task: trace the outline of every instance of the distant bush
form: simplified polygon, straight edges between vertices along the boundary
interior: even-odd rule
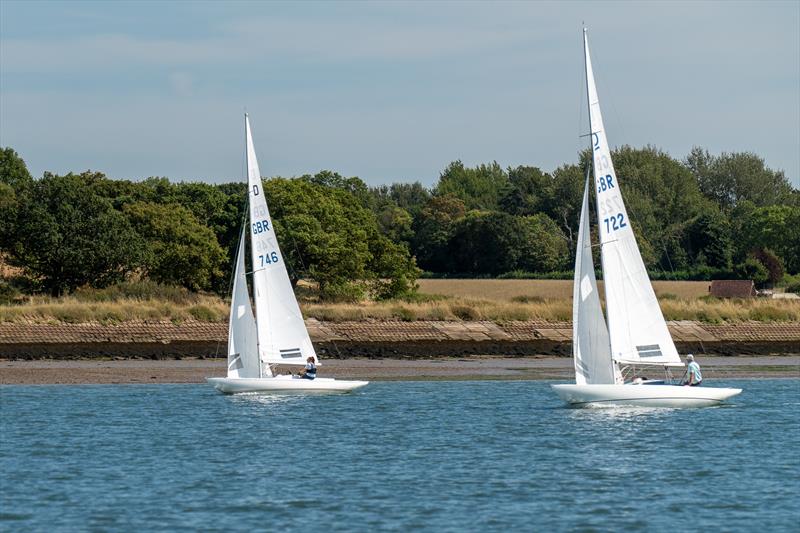
[[[220,320],[222,318],[218,312],[205,305],[196,305],[189,308],[188,312],[193,318],[200,321],[211,322]]]
[[[511,298],[511,302],[522,303],[542,303],[546,301],[546,299],[542,297],[538,296],[518,295]]]
[[[361,301],[365,295],[365,290],[362,284],[355,282],[347,283],[335,283],[327,284],[324,288],[320,288],[320,298],[326,302],[337,303],[353,303]]]
[[[471,305],[459,304],[453,304],[450,306],[450,310],[453,315],[462,320],[476,320],[480,318],[480,311]]]
[[[9,283],[3,280],[0,280],[0,305],[7,305],[21,302],[22,296],[20,291]]]

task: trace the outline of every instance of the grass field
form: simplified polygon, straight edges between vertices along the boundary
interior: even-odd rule
[[[427,280],[420,280],[420,295],[410,300],[368,301],[356,303],[321,303],[316,300],[312,288],[306,284],[302,287],[301,307],[305,317],[328,321],[370,320],[433,320],[437,321],[486,320],[502,322],[518,320],[570,321],[572,314],[572,280]],[[131,320],[169,320],[176,322],[191,320],[222,322],[227,320],[229,304],[216,296],[190,293],[182,289],[142,284],[99,290],[85,290],[64,298],[33,297],[21,304],[0,306],[0,322],[63,322],[74,323],[89,322],[116,323]],[[654,282],[666,320],[690,320],[708,323],[733,323],[751,320],[763,322],[800,321],[800,300],[775,300],[756,298],[744,300],[718,300],[707,296],[708,282]]]
[[[573,280],[541,280],[489,279],[484,280],[464,279],[423,279],[418,282],[422,293],[465,298],[478,298],[501,301],[519,301],[525,299],[559,300],[563,299],[572,300]],[[708,295],[709,282],[681,281],[654,281],[653,285],[657,296],[663,296],[690,299]],[[597,283],[602,293],[602,280]]]

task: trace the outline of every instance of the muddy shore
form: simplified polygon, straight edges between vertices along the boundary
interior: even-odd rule
[[[325,360],[320,370],[320,376],[378,381],[405,380],[467,380],[480,379],[503,380],[570,380],[574,378],[572,362],[570,358],[541,356],[512,358],[486,355],[457,358],[438,358],[421,360],[383,359],[367,359]],[[0,384],[112,384],[203,383],[206,377],[225,375],[225,361],[221,359],[203,359],[185,358],[178,360],[37,360],[30,361],[0,360]],[[777,356],[698,357],[706,380],[750,378],[800,378],[800,355]]]

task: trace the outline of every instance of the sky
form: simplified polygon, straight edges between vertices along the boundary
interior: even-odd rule
[[[697,145],[713,153],[751,151],[764,158],[770,169],[783,170],[795,187],[800,187],[800,5],[799,1],[727,2],[190,2],[69,2],[0,0],[0,145],[15,148],[33,175],[97,170],[113,178],[138,180],[151,176],[216,183],[241,180],[244,173],[244,111],[250,115],[261,172],[265,176],[296,176],[326,169],[361,178],[370,185],[418,181],[432,186],[449,162],[460,159],[468,166],[496,161],[503,166],[532,165],[547,171],[575,161],[586,142],[587,121],[581,23],[588,27],[594,69],[610,145],[656,146],[681,160]]]

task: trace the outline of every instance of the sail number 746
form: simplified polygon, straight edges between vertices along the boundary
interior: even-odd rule
[[[619,213],[609,218],[605,218],[604,221],[606,228],[607,233],[620,229],[627,226],[623,213]]]
[[[274,251],[269,254],[260,255],[258,256],[260,261],[260,267],[274,263],[278,263],[279,259],[276,252]]]

